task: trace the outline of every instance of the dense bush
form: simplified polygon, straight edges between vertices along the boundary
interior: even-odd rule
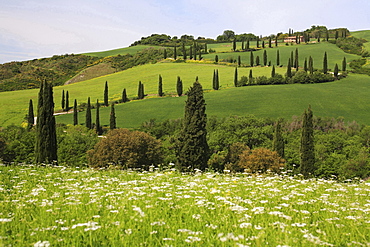
[[[247,150],[243,151],[239,158],[239,166],[243,168],[246,172],[255,173],[264,173],[268,171],[276,173],[280,173],[281,170],[284,166],[285,160],[280,157],[279,156],[276,151],[272,151],[268,149],[264,148],[258,148],[253,150]]]
[[[87,164],[87,151],[93,149],[95,145],[98,141],[98,137],[96,131],[88,129],[84,126],[76,125],[78,126],[69,126],[59,127],[57,130],[58,152],[58,160],[59,164],[70,166],[82,166]]]
[[[88,162],[91,167],[107,167],[112,166],[119,169],[138,168],[148,170],[149,166],[153,165],[157,165],[161,163],[163,158],[162,155],[161,142],[146,133],[138,131],[130,131],[126,129],[116,129],[109,132],[106,137],[102,138],[95,146],[93,150],[88,151]]]

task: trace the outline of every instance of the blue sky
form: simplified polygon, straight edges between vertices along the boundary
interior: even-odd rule
[[[146,0],[9,0],[0,0],[0,63],[26,60],[55,55],[108,50],[127,46],[144,36],[148,36],[154,33],[163,33],[173,36],[190,35],[215,38],[226,30],[232,30],[236,33],[253,33],[257,35],[267,35],[280,32],[288,32],[289,28],[302,31],[314,25],[324,25],[329,28],[346,27],[351,31],[362,30],[370,30],[370,0],[312,0],[308,1],[290,0]]]

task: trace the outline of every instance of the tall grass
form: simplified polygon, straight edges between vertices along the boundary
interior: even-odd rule
[[[172,171],[141,173],[126,171],[100,171],[88,169],[53,168],[41,167],[18,167],[0,167],[0,198],[0,245],[5,246],[175,246],[327,246],[368,246],[370,242],[369,192],[370,183],[338,183],[334,181],[297,179],[286,176],[250,176],[246,174],[234,176],[211,173],[188,175],[180,174]]]

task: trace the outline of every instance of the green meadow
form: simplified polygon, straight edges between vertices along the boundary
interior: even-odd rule
[[[185,97],[175,97],[177,76],[181,77],[184,87],[184,93],[191,86],[197,75],[206,93],[208,115],[220,116],[253,114],[257,116],[280,117],[289,118],[294,115],[299,115],[311,103],[316,115],[335,117],[343,116],[346,120],[369,124],[370,120],[365,112],[369,103],[368,97],[369,91],[367,86],[370,77],[350,74],[348,78],[337,82],[313,85],[297,85],[257,86],[238,88],[233,88],[235,67],[213,63],[216,53],[204,55],[205,61],[189,61],[185,63],[175,63],[169,59],[156,64],[148,64],[139,66],[123,71],[72,84],[54,87],[55,111],[61,111],[61,100],[62,90],[69,91],[70,103],[72,107],[75,98],[80,103],[86,103],[89,96],[94,104],[97,99],[102,102],[105,81],[109,83],[109,101],[116,101],[120,99],[123,89],[126,88],[129,99],[137,96],[139,80],[144,84],[145,92],[148,96],[142,101],[134,101],[116,106],[118,126],[133,128],[150,119],[154,118],[160,121],[170,118],[177,118],[182,117]],[[298,48],[300,61],[298,65],[302,66],[306,57],[313,56],[314,68],[321,69],[324,51],[328,52],[328,60],[329,68],[333,68],[336,62],[340,68],[344,56],[348,62],[360,56],[347,54],[332,44],[323,42],[319,44],[282,45],[278,47],[280,54],[280,63],[285,65],[291,52]],[[0,93],[0,109],[3,113],[0,117],[0,126],[6,126],[12,124],[20,124],[23,120],[27,113],[29,99],[33,100],[36,110],[38,89]],[[238,77],[248,76],[251,68],[255,77],[264,75],[270,77],[272,67],[257,66],[252,68],[246,67],[238,67]],[[217,53],[220,59],[235,58],[241,56],[243,64],[249,64],[249,52]],[[214,68],[219,70],[221,91],[211,91]],[[276,54],[277,48],[266,48],[268,59],[272,65],[276,64]],[[157,98],[159,73],[163,79],[163,89],[167,97]],[[71,123],[72,115],[57,116],[57,122]],[[108,124],[107,118],[109,109],[102,108],[102,123]],[[286,74],[286,67],[276,67],[276,73]],[[131,49],[144,49],[141,47],[120,48],[120,52],[126,52]],[[263,51],[254,52],[255,57],[260,56],[261,63]],[[80,112],[80,123],[84,123],[83,112]],[[219,48],[229,44],[217,44]],[[114,51],[107,51],[106,56]]]
[[[103,57],[121,55],[130,54],[134,54],[137,52],[147,48],[153,47],[154,46],[144,45],[136,45],[138,46],[133,46],[124,48],[120,48],[106,51],[97,52],[93,52],[83,53],[83,55],[86,55],[96,57]]]

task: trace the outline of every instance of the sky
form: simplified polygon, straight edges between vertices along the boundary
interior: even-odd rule
[[[236,34],[251,33],[264,36],[281,32],[287,33],[290,27],[296,31],[303,31],[314,25],[323,25],[329,28],[347,27],[350,31],[365,30],[370,30],[370,0],[311,0],[307,1],[297,0],[166,0],[0,0],[0,63],[15,61],[21,61],[56,55],[101,51],[127,47],[135,41],[155,33],[181,37],[184,33],[196,37],[215,38],[226,30],[233,30]]]

